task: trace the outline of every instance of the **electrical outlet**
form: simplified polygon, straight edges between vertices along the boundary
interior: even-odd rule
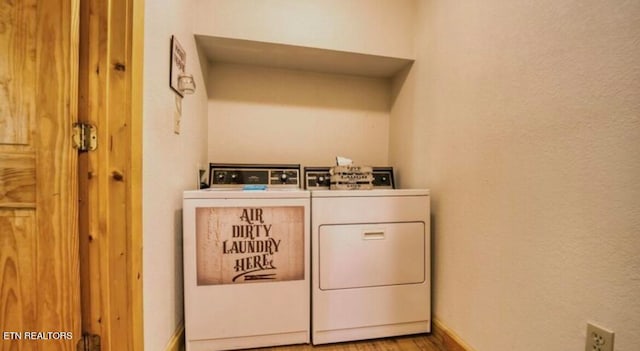
[[[586,340],[585,351],[613,351],[614,339],[614,332],[610,331],[594,325],[588,322],[587,327],[587,333]]]

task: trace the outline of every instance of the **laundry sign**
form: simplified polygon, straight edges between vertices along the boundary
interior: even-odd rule
[[[304,279],[304,206],[274,206],[272,207],[214,207],[196,208],[196,265],[198,285],[209,285],[296,280]]]

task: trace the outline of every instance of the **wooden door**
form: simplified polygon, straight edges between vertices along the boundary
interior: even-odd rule
[[[72,148],[72,125],[77,116],[78,21],[78,0],[15,0],[0,2],[0,351],[74,350],[81,335],[77,214],[77,151]]]
[[[97,129],[97,150],[80,154],[78,160],[80,249],[83,332],[100,336],[100,343],[102,351],[143,351],[142,314],[142,247],[141,170],[142,84],[143,0],[85,0],[80,3],[79,120],[95,125]]]

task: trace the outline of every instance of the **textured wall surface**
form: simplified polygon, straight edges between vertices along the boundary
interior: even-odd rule
[[[206,164],[207,126],[207,99],[190,22],[194,8],[193,1],[174,0],[170,1],[145,1],[145,40],[143,128],[143,217],[144,322],[145,350],[163,350],[183,319],[182,252],[182,191],[197,188],[197,168],[199,164]],[[187,54],[186,72],[194,75],[197,88],[195,95],[187,95],[182,102],[181,135],[174,134],[175,93],[169,88],[169,52],[171,35],[175,35]]]
[[[636,1],[516,1],[421,1],[417,17],[416,39],[417,63],[401,85],[397,80],[390,129],[390,161],[401,170],[402,187],[427,186],[433,190],[435,316],[477,351],[581,350],[584,346],[587,321],[592,321],[616,332],[616,351],[640,350],[640,155],[640,4]]]
[[[351,0],[347,1],[339,0],[306,1],[292,0],[263,0],[259,1],[247,0],[198,0],[195,22],[195,33],[216,36],[278,43],[396,57],[413,57],[413,18],[416,0]]]
[[[298,163],[309,166],[329,166],[334,164],[336,155],[349,157],[361,165],[388,165],[388,138],[390,85],[387,79],[382,79],[266,68],[245,65],[215,64],[209,68],[209,161],[214,162],[275,163]]]

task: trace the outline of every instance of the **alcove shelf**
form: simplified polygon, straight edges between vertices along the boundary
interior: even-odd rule
[[[252,65],[293,70],[299,70],[333,74],[343,74],[379,78],[389,78],[393,77],[404,68],[412,64],[414,60],[410,58],[401,58],[335,50],[241,39],[201,35],[195,35],[197,45],[201,56],[209,63],[231,63]]]

